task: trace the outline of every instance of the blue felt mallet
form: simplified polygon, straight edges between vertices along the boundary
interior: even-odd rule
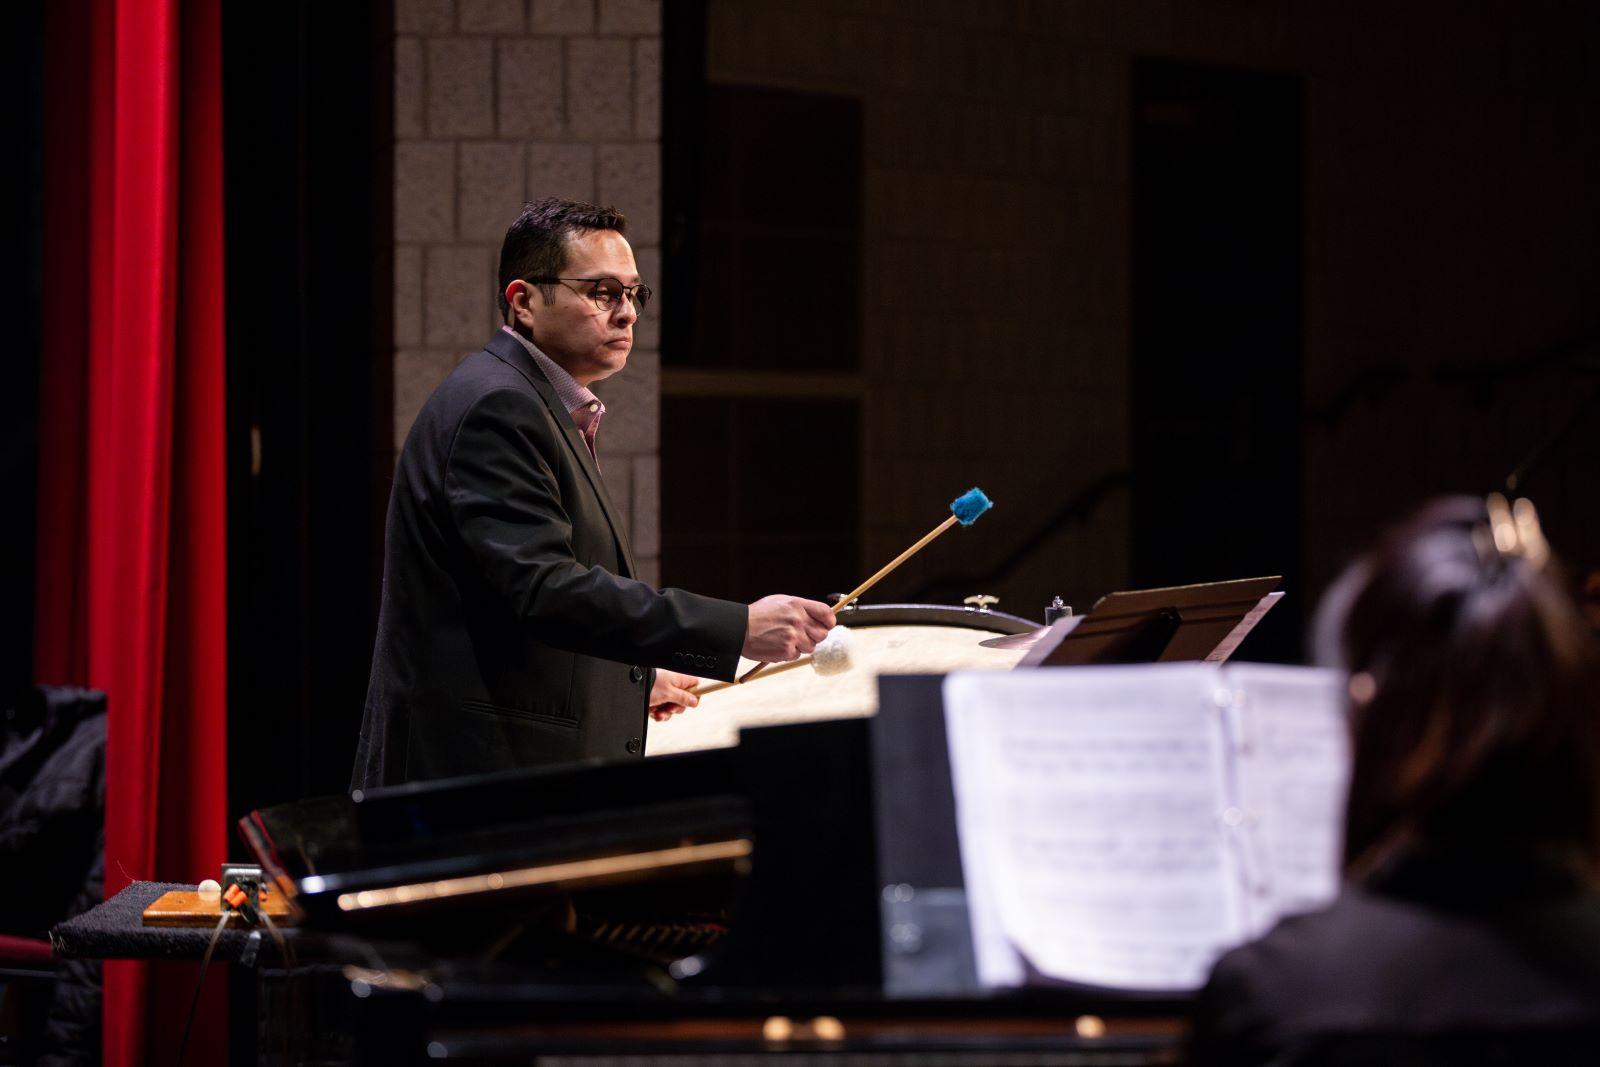
[[[951,503],[951,515],[850,593],[843,597],[831,607],[835,615],[870,589],[916,553],[957,523],[967,527],[993,506],[992,502],[979,488],[972,488]],[[750,680],[769,665],[763,663],[757,665],[738,680],[741,684]]]

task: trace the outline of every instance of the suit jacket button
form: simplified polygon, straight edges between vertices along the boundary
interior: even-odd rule
[[[642,667],[638,666],[632,666],[630,673],[630,679],[636,684],[641,683],[644,678],[644,671]]]
[[[624,748],[629,755],[637,755],[641,750],[641,742],[639,738],[635,737],[628,739]]]

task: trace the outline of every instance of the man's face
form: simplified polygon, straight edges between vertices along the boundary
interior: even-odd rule
[[[507,292],[519,323],[531,334],[534,344],[585,387],[623,369],[633,341],[633,326],[638,316],[631,300],[620,298],[610,310],[601,311],[589,296],[593,284],[576,279],[613,279],[628,287],[640,281],[634,256],[627,240],[616,231],[580,231],[567,242],[567,261],[561,275],[569,281],[552,285],[553,302],[547,304],[537,287],[514,282]]]

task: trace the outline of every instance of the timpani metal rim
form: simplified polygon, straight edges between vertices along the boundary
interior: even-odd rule
[[[838,611],[838,623],[848,627],[861,626],[924,625],[949,626],[1007,635],[1030,633],[1040,628],[1041,623],[1003,612],[956,605],[888,604],[858,605],[854,604]]]

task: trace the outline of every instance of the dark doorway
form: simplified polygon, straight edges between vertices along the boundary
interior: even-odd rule
[[[1299,77],[1141,60],[1134,71],[1133,328],[1133,571],[1140,587],[1282,573],[1288,597],[1241,650],[1249,659],[1298,660],[1307,593],[1301,581],[1303,486],[1300,418],[1303,374],[1303,91]]]
[[[229,786],[231,815],[294,798],[342,791],[348,784],[370,663],[381,570],[382,520],[391,468],[391,257],[392,5],[385,3],[319,4],[299,0],[274,8],[270,19],[242,5],[224,9],[229,553]]]
[[[7,385],[0,393],[0,498],[6,501],[7,521],[0,525],[0,645],[0,708],[7,707],[34,682],[33,665],[39,428],[44,166],[44,5],[38,0],[11,5],[4,46],[3,80],[9,105],[0,116],[0,136],[13,152],[14,193],[0,228],[0,244],[7,263],[20,266],[21,280],[0,289],[0,314],[8,325]]]

